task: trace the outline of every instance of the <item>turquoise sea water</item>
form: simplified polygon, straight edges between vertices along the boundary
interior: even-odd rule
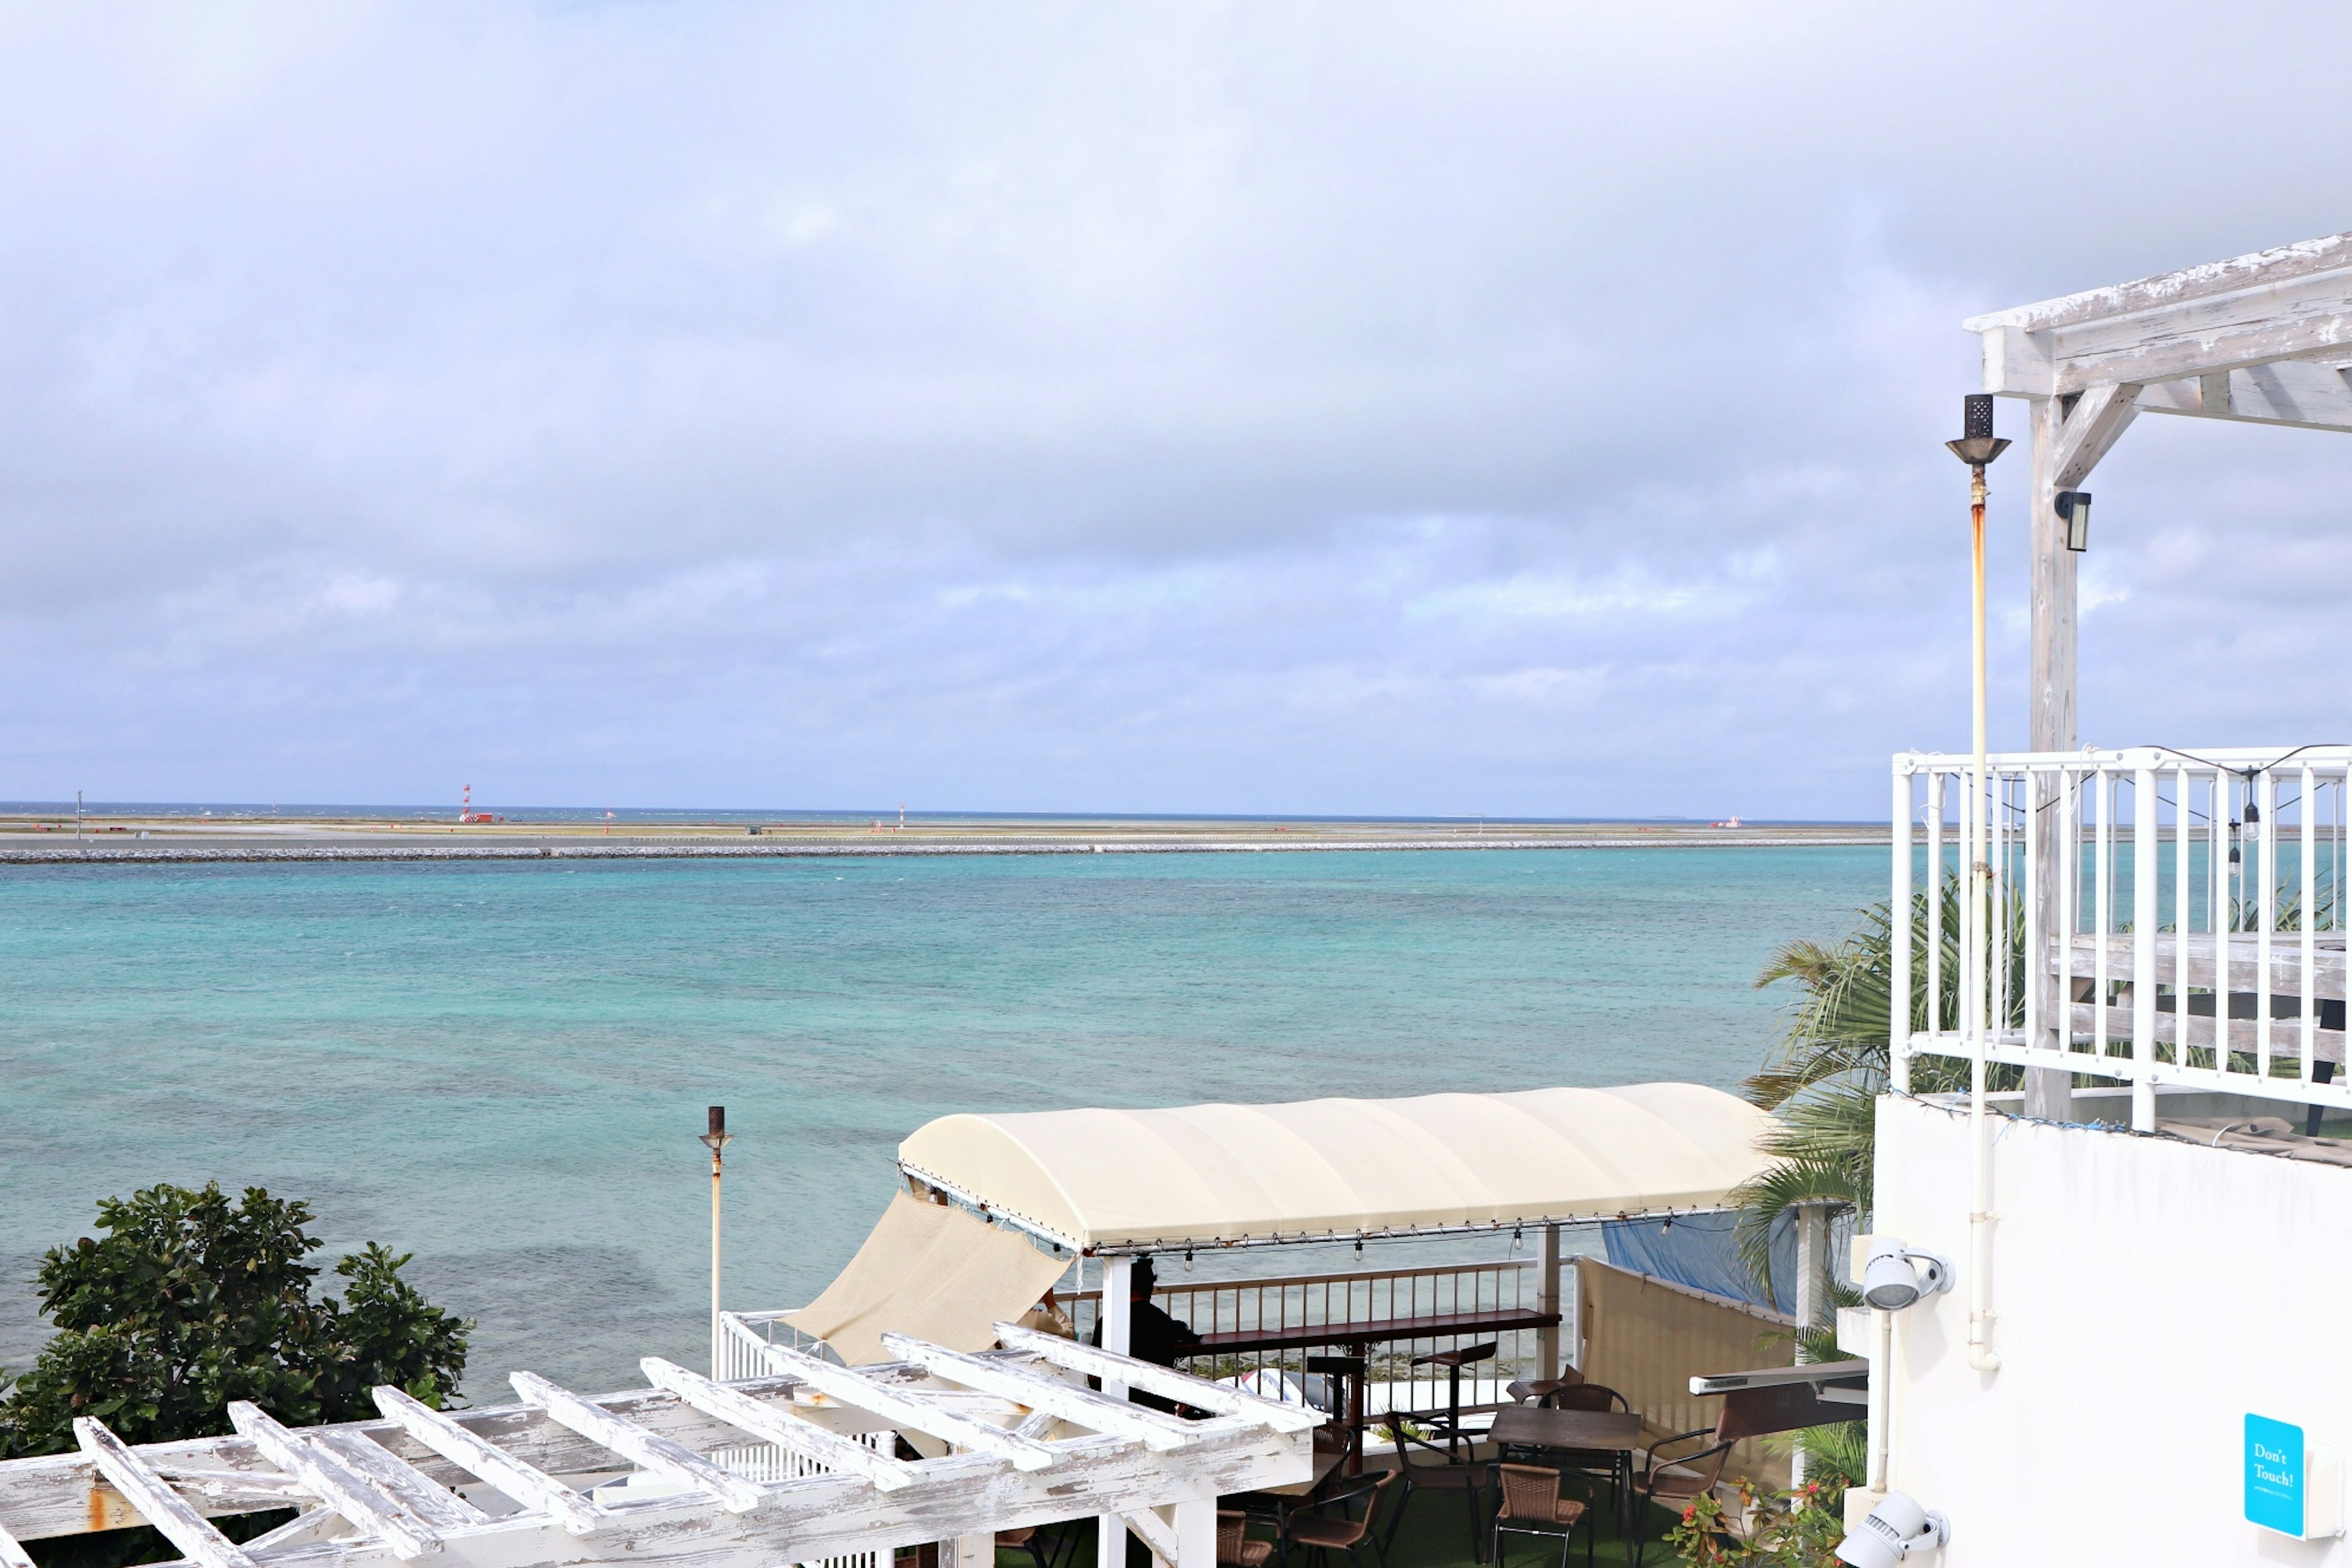
[[[256,1184],[311,1200],[333,1249],[376,1238],[417,1254],[412,1271],[436,1299],[479,1319],[470,1386],[488,1393],[521,1365],[580,1386],[624,1386],[644,1353],[701,1360],[708,1271],[703,1107],[729,1107],[728,1303],[742,1308],[798,1305],[832,1279],[888,1196],[898,1139],[944,1111],[1491,1089],[1679,1078],[1732,1087],[1771,1041],[1780,999],[1748,984],[1775,945],[1794,935],[1834,936],[1885,887],[1883,849],[1660,849],[589,863],[10,868],[0,871],[0,1365],[22,1367],[42,1337],[28,1282],[41,1250],[86,1231],[96,1197],[158,1182]]]

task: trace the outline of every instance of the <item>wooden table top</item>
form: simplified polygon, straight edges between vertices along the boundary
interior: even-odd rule
[[[1507,1407],[1496,1414],[1487,1436],[1496,1444],[1580,1450],[1631,1450],[1638,1447],[1641,1434],[1641,1417],[1632,1413],[1560,1410],[1524,1405]]]

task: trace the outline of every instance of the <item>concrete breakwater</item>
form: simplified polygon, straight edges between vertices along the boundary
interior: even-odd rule
[[[882,858],[898,857],[1244,853],[1711,847],[1876,847],[1888,842],[1885,830],[1743,830],[1567,837],[1313,839],[1216,838],[1186,836],[1164,838],[845,842],[516,843],[406,844],[91,844],[87,841],[0,846],[0,865],[455,861],[609,860],[686,858]]]

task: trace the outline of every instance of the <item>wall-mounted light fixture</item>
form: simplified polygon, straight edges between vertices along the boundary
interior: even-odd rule
[[[2054,498],[2055,511],[2065,525],[2065,547],[2071,552],[2086,552],[2092,497],[2088,491],[2059,491]]]

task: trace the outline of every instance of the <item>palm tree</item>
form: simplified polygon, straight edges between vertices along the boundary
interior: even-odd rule
[[[1743,1259],[1756,1278],[1770,1286],[1770,1241],[1777,1219],[1807,1204],[1866,1216],[1872,1205],[1875,1102],[1889,1082],[1894,940],[1890,901],[1861,910],[1857,928],[1841,942],[1793,940],[1780,950],[1754,982],[1759,988],[1790,981],[1800,988],[1784,1037],[1764,1065],[1744,1081],[1748,1099],[1775,1115],[1761,1142],[1772,1163],[1728,1196],[1739,1212],[1738,1236]],[[1958,1028],[1960,890],[1958,878],[1947,874],[1941,884],[1939,985],[1932,1002],[1939,1030]],[[1862,1453],[1857,1426],[1812,1428],[1799,1437],[1820,1473],[1843,1476]],[[1913,1029],[1925,1028],[1929,1015],[1927,893],[1913,894],[1910,1018]],[[1921,1058],[1913,1061],[1911,1085],[1918,1093],[1955,1089],[1967,1083],[1968,1062],[1957,1058]],[[2006,899],[2001,914],[2011,922],[2011,1023],[2021,1019],[2021,908]],[[1835,1359],[1834,1331],[1818,1331],[1799,1336],[1812,1359]],[[1840,1305],[1854,1305],[1856,1298],[1832,1280],[1831,1296]],[[1996,1068],[1995,1086],[2017,1078],[2014,1069]]]

